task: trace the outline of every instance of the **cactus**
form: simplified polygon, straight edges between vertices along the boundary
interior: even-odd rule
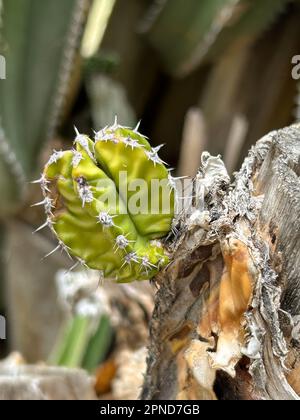
[[[102,271],[105,278],[113,278],[119,282],[127,282],[152,278],[169,261],[160,239],[167,235],[171,228],[174,212],[174,192],[168,170],[158,155],[159,147],[152,149],[146,138],[138,132],[138,126],[134,131],[121,126],[115,121],[114,125],[95,133],[95,141],[77,131],[74,150],[54,152],[46,165],[40,182],[45,199],[40,204],[44,204],[48,220],[40,229],[47,226],[57,235],[59,242],[57,249],[62,248],[72,256],[77,257],[78,261],[92,269]],[[153,179],[165,188],[164,193],[160,189],[153,193]],[[143,182],[138,194],[130,187],[139,180]],[[139,211],[132,211],[133,206],[138,210],[137,202],[145,202],[147,207]],[[112,207],[110,198],[115,199]],[[163,203],[168,203],[170,207],[165,207]]]

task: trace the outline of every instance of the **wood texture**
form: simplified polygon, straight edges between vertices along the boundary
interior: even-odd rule
[[[299,331],[300,309],[300,234],[299,229],[300,193],[300,124],[266,135],[252,150],[231,185],[221,160],[203,155],[203,165],[194,181],[194,195],[192,211],[180,215],[178,228],[180,233],[169,247],[173,255],[172,262],[155,280],[159,286],[151,327],[151,339],[142,399],[152,399],[299,400],[300,388],[299,372],[300,366],[300,335]]]

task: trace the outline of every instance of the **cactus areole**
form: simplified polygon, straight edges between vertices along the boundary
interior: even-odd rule
[[[95,141],[77,131],[73,150],[55,152],[50,158],[39,181],[44,195],[44,205],[48,221],[42,226],[49,226],[58,238],[59,242],[57,249],[61,247],[87,267],[101,271],[104,277],[121,282],[150,279],[168,263],[169,259],[161,241],[170,231],[174,214],[174,192],[168,171],[164,163],[158,156],[159,147],[152,149],[146,138],[139,133],[137,128],[133,131],[116,123],[95,133]]]

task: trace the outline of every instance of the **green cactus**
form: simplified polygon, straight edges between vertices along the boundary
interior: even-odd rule
[[[164,266],[168,263],[168,257],[159,239],[167,235],[171,228],[174,212],[174,193],[168,170],[158,155],[160,147],[152,149],[146,138],[138,132],[138,128],[133,130],[121,126],[116,123],[112,126],[95,133],[95,143],[85,135],[77,133],[74,151],[54,152],[47,164],[40,181],[44,195],[43,202],[47,216],[47,221],[41,228],[49,226],[58,237],[59,243],[57,249],[61,247],[89,268],[102,271],[105,278],[113,278],[119,282],[150,279]],[[141,184],[137,193],[132,186],[137,183]],[[153,192],[153,185],[164,187]],[[141,203],[147,205],[141,209]]]

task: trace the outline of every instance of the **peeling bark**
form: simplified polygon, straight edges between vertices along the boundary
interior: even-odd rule
[[[300,245],[300,181],[300,124],[267,135],[252,149],[232,185],[221,160],[203,155],[203,166],[194,180],[195,204],[192,214],[183,213],[178,220],[179,234],[170,247],[172,262],[157,278],[158,289],[150,331],[150,341],[147,369],[142,395],[142,399],[189,399],[298,400],[300,396]]]

